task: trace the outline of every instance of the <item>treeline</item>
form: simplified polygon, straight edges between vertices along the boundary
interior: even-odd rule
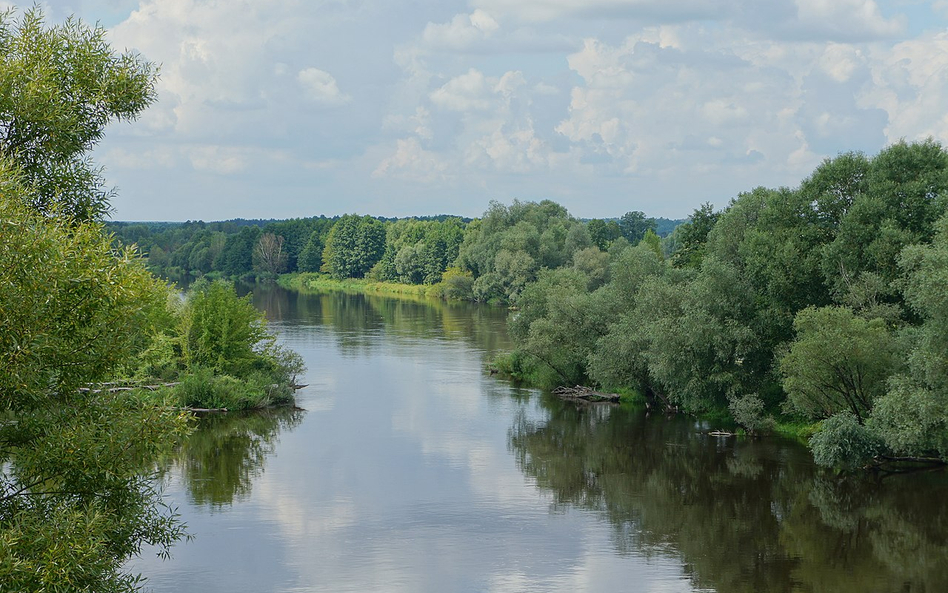
[[[651,235],[634,245],[620,239],[590,247],[576,227],[545,226],[538,235],[520,221],[496,227],[502,211],[489,210],[479,228],[494,241],[467,236],[459,259],[475,271],[474,291],[505,291],[519,308],[509,325],[519,348],[503,363],[506,371],[544,386],[589,384],[612,390],[633,389],[655,405],[700,413],[724,411],[751,432],[768,430],[775,422],[819,423],[810,443],[817,461],[827,466],[852,467],[896,461],[945,462],[948,455],[948,155],[938,142],[897,143],[873,157],[851,152],[823,162],[798,188],[758,189],[740,195],[721,211],[705,205],[661,244]],[[563,252],[543,248],[545,232],[564,235]],[[540,254],[538,259],[523,257],[527,251]],[[513,277],[536,279],[524,284]]]
[[[257,280],[273,279],[283,273],[324,273],[336,279],[358,278],[418,285],[437,285],[449,274],[456,298],[510,302],[522,286],[534,279],[539,268],[561,266],[575,250],[594,245],[603,247],[621,236],[634,243],[658,228],[671,229],[681,221],[648,218],[641,212],[630,212],[617,219],[575,220],[559,205],[548,201],[537,204],[515,202],[509,207],[494,203],[484,218],[475,221],[446,215],[398,219],[354,215],[329,218],[324,216],[286,220],[167,223],[110,222],[109,227],[120,245],[137,245],[147,259],[149,270],[171,280],[188,282],[199,277]],[[473,286],[474,279],[483,273],[495,273]],[[499,252],[501,261],[493,262]]]

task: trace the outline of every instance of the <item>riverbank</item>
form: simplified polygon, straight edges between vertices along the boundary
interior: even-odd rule
[[[439,299],[446,300],[442,284],[428,285],[416,285],[388,282],[381,282],[364,279],[357,279],[353,278],[342,280],[335,279],[326,274],[310,273],[300,273],[282,274],[277,281],[277,285],[290,290],[316,292],[334,291],[352,294],[375,294],[400,297],[408,297],[416,299]]]

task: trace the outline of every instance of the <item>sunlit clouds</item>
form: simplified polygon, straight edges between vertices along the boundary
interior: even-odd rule
[[[49,2],[49,18],[60,21],[70,11],[108,27],[113,42],[160,64],[159,100],[137,123],[114,126],[96,156],[119,191],[116,219],[218,219],[234,217],[283,217],[358,212],[392,216],[452,213],[476,217],[493,200],[554,198],[578,216],[615,216],[634,209],[658,216],[683,217],[706,200],[721,206],[741,191],[757,186],[795,185],[824,158],[850,149],[873,153],[899,138],[948,140],[945,100],[948,96],[948,12],[942,4],[863,0],[779,0],[768,4],[746,0],[557,0],[420,2],[407,8],[378,0],[298,2],[214,2],[194,0],[144,0],[140,2]]]

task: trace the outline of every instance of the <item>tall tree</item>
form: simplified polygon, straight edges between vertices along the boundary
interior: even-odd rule
[[[635,246],[645,235],[650,230],[654,231],[656,228],[656,223],[654,219],[646,217],[644,213],[639,211],[631,211],[626,213],[619,219],[618,224],[623,237]]]
[[[184,417],[170,407],[149,405],[127,395],[79,389],[86,384],[107,379],[150,342],[155,327],[167,312],[168,288],[150,275],[133,252],[116,253],[99,223],[92,221],[108,211],[108,194],[97,171],[86,156],[111,120],[133,119],[154,97],[154,67],[130,54],[115,54],[104,40],[106,32],[71,19],[61,26],[45,27],[41,10],[33,8],[16,21],[10,11],[0,15],[0,263],[0,446],[0,589],[12,591],[128,591],[138,588],[138,581],[123,566],[148,543],[165,550],[181,533],[176,516],[165,508],[147,472],[157,453],[185,428]]]
[[[0,50],[3,54],[0,69],[0,153],[18,165],[31,190],[29,199],[33,208],[44,213],[58,212],[83,220],[99,218],[108,211],[109,192],[100,173],[87,154],[102,138],[106,126],[114,120],[134,120],[155,98],[155,67],[131,53],[116,54],[106,41],[106,31],[100,27],[90,28],[72,17],[61,25],[46,27],[42,10],[35,7],[26,11],[18,21],[12,22],[12,14],[7,12],[0,16]]]
[[[284,271],[287,264],[287,255],[284,249],[284,237],[270,233],[262,233],[254,247],[252,257],[254,269],[259,273],[274,276]]]
[[[341,217],[332,228],[327,237],[323,254],[324,268],[337,279],[364,277],[381,258],[385,248],[385,227],[383,223],[369,216],[360,216],[353,214]]]

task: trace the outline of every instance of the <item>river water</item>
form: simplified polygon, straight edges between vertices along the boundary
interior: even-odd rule
[[[185,520],[194,539],[175,546],[171,560],[159,560],[148,549],[131,567],[147,576],[148,589],[160,593],[366,591],[445,592],[456,591],[811,592],[948,592],[948,477],[944,472],[872,478],[842,478],[814,467],[806,450],[792,442],[708,436],[711,426],[684,417],[647,416],[644,411],[604,405],[576,406],[487,374],[484,362],[508,346],[503,309],[340,294],[305,295],[258,287],[254,299],[285,343],[306,358],[308,387],[297,393],[300,409],[207,418],[165,468],[165,492]]]

